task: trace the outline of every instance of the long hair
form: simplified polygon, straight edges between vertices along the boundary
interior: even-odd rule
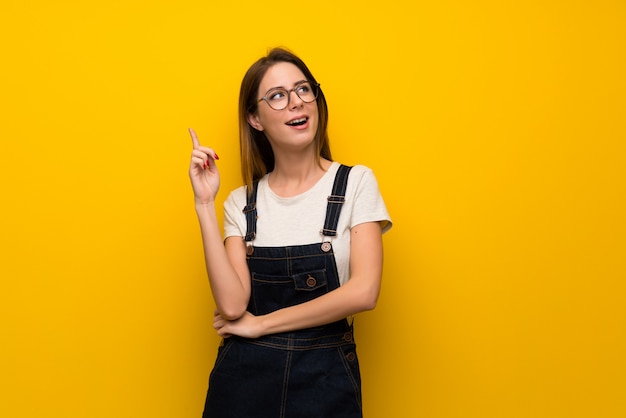
[[[292,52],[282,48],[275,48],[270,50],[266,56],[259,59],[248,69],[242,81],[239,99],[239,121],[240,153],[243,182],[248,186],[248,192],[252,191],[252,183],[274,169],[274,155],[270,144],[264,132],[257,130],[248,123],[247,115],[256,113],[258,104],[257,100],[258,90],[261,82],[268,69],[276,64],[284,62],[293,64],[301,70],[307,80],[317,85],[316,80],[304,62]],[[317,149],[318,161],[321,165],[320,157],[332,160],[327,129],[328,125],[328,110],[326,101],[322,90],[318,87],[317,105],[319,121],[314,140]]]

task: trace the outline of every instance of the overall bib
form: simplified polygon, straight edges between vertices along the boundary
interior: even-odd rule
[[[322,326],[264,336],[257,339],[247,339],[235,336],[223,340],[210,378],[203,418],[362,418],[360,373],[352,329],[347,320],[342,320]],[[278,247],[256,247],[249,244],[256,236],[256,203],[257,185],[256,181],[244,209],[247,219],[247,233],[244,239],[249,243],[247,260],[251,275],[252,287],[248,311],[255,315],[262,315],[283,308],[307,302],[339,287],[340,283],[330,237],[335,236],[339,216],[344,199],[350,167],[341,165],[336,176],[332,193],[329,197],[321,242],[305,245]]]

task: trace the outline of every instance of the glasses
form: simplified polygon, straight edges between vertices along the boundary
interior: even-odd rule
[[[310,103],[316,100],[319,90],[319,84],[313,84],[307,81],[303,81],[296,84],[294,88],[288,90],[282,87],[270,89],[262,98],[257,101],[257,103],[264,101],[274,110],[283,110],[289,106],[292,90],[304,103]]]

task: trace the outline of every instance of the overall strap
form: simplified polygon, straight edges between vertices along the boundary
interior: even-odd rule
[[[348,176],[352,166],[340,165],[337,172],[331,195],[328,198],[328,202],[324,227],[321,231],[322,235],[327,236],[337,236],[337,230],[336,232],[339,217],[345,198],[345,194],[347,186]]]
[[[253,240],[256,236],[257,212],[256,203],[258,187],[258,179],[253,184],[252,193],[246,193],[247,197],[247,203],[243,210],[246,217],[247,227],[246,236],[245,234],[244,240],[248,242]]]

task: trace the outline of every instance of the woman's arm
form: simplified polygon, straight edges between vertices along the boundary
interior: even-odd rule
[[[376,305],[381,285],[383,255],[381,225],[377,222],[369,222],[354,226],[351,230],[350,253],[350,267],[351,275],[349,280],[338,288],[309,302],[281,309],[265,315],[257,316],[247,313],[242,317],[234,321],[229,320],[222,315],[216,314],[214,321],[214,327],[218,330],[218,334],[225,337],[236,335],[249,338],[257,338],[264,335],[306,328],[330,323],[360,312],[373,309]]]
[[[242,237],[229,237],[223,243],[217,220],[214,205],[202,205],[196,204],[196,210],[200,224],[204,250],[205,262],[211,289],[217,308],[223,318],[233,320],[241,317],[246,311],[250,295],[250,281],[249,272],[246,261],[246,248]]]
[[[211,148],[201,146],[194,131],[190,129],[193,147],[189,173],[194,193],[196,211],[200,225],[204,250],[205,262],[212,292],[218,310],[223,317],[232,320],[241,317],[246,311],[250,293],[250,280],[246,262],[245,245],[241,239],[230,238],[223,242],[215,211],[215,197],[219,188],[220,178],[215,161],[219,158]]]

